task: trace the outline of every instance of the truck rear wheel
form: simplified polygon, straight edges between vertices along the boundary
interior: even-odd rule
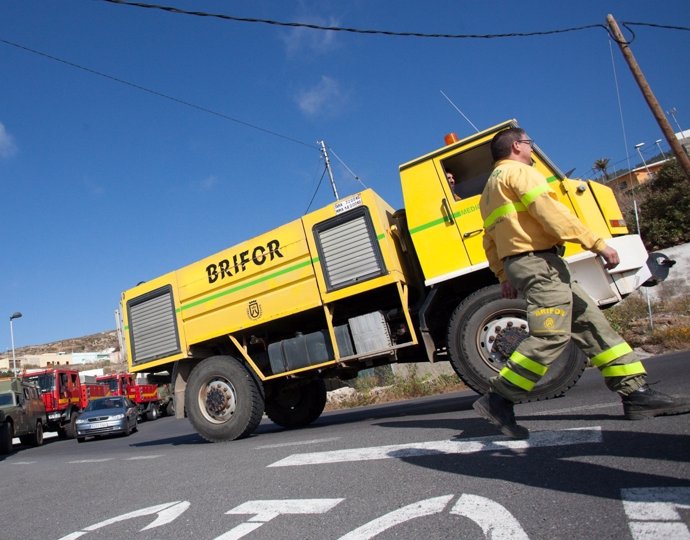
[[[528,335],[525,300],[519,299],[503,299],[499,285],[494,285],[480,289],[462,301],[455,310],[449,323],[448,346],[451,365],[456,372],[467,385],[481,395],[488,391],[490,378],[496,376],[505,365],[510,354],[521,340]],[[586,367],[586,356],[571,343],[568,348],[557,361],[552,364],[549,370],[523,402],[542,400],[560,396],[577,382]]]
[[[185,394],[185,405],[188,417],[193,426],[202,437],[211,442],[219,442],[233,440],[248,436],[254,431],[260,422],[264,409],[264,399],[258,382],[245,366],[232,356],[214,356],[206,359],[195,366],[190,374]]]
[[[316,379],[309,381],[287,381],[274,391],[266,401],[266,414],[271,421],[285,428],[297,428],[306,426],[318,419],[324,409],[327,398],[327,393],[325,383],[322,379]]]
[[[39,446],[43,444],[43,426],[40,420],[36,424],[35,430],[33,433],[22,436],[20,436],[20,440],[22,444],[35,446]]]

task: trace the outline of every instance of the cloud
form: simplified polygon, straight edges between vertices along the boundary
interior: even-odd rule
[[[82,181],[83,186],[87,193],[94,197],[100,197],[105,195],[106,191],[103,185],[95,181],[88,177],[84,177]]]
[[[296,100],[299,107],[302,112],[309,116],[314,116],[322,114],[327,114],[332,115],[338,112],[342,107],[346,101],[347,97],[336,80],[330,77],[324,75],[316,85],[309,89],[304,90],[298,93]]]
[[[330,31],[314,29],[302,27],[296,27],[280,36],[285,45],[287,56],[295,56],[303,52],[316,53],[326,53],[332,51],[336,46],[336,31]],[[311,17],[299,20],[302,22],[322,26],[339,26],[339,21],[332,17],[328,20]]]
[[[196,187],[202,191],[209,191],[213,190],[220,180],[217,176],[212,174],[200,180],[195,183]]]
[[[14,141],[14,139],[6,130],[4,125],[0,122],[0,158],[7,158],[11,157],[17,153],[18,149]]]

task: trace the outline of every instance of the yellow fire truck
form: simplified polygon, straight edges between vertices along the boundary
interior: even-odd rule
[[[187,415],[197,431],[208,441],[233,440],[253,433],[264,412],[274,423],[289,428],[304,426],[320,417],[326,402],[325,378],[352,378],[361,370],[395,362],[448,361],[466,384],[479,393],[487,389],[489,378],[498,372],[527,331],[524,300],[505,300],[487,264],[482,245],[483,229],[478,204],[482,188],[493,167],[489,146],[494,133],[517,124],[513,119],[459,141],[452,137],[445,146],[399,167],[405,209],[395,211],[371,189],[344,198],[271,231],[125,291],[121,299],[121,330],[131,372],[169,372],[174,385],[176,416]],[[630,235],[611,189],[596,182],[566,178],[538,147],[534,150],[535,167],[545,175],[560,198],[579,218],[617,249],[623,261],[612,272],[605,269],[596,255],[567,244],[565,254],[576,277],[601,307],[611,305],[654,278],[647,264],[648,255],[638,235]],[[530,399],[544,399],[560,395],[577,381],[587,361],[574,346],[552,367],[535,389]],[[457,182],[453,193],[445,174],[452,171]]]

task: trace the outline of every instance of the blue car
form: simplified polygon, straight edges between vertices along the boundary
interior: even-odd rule
[[[77,442],[81,443],[85,441],[86,437],[116,434],[122,434],[126,436],[137,430],[137,419],[138,415],[136,403],[125,397],[119,395],[92,399],[76,421]]]

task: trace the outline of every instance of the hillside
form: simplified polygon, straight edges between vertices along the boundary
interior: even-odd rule
[[[16,348],[16,355],[21,356],[38,355],[48,353],[57,353],[62,352],[66,353],[83,352],[98,352],[110,349],[119,349],[119,345],[116,331],[112,330],[81,337],[64,339],[50,343],[39,345],[33,345]]]

